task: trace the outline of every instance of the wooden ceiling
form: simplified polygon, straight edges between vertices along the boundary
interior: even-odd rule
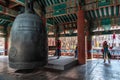
[[[76,12],[77,10],[78,4],[79,0],[34,0],[35,6],[34,4],[34,9],[38,15],[41,15],[41,10],[44,11],[44,9],[46,13],[47,23],[51,25],[61,24],[72,23],[76,22],[77,18]],[[12,23],[15,17],[20,13],[24,12],[24,6],[25,0],[0,0],[0,25],[7,26],[11,26]],[[58,6],[56,5],[61,5],[63,4],[68,5],[63,9],[65,9],[65,13],[61,14],[54,15],[50,16],[47,14],[54,14],[54,10],[53,9],[50,13],[49,11],[51,11],[47,8],[50,7],[54,9],[54,7]],[[69,6],[69,4],[71,5],[75,5],[71,7],[72,6]],[[74,10],[69,10],[72,8]],[[71,4],[71,2],[73,3],[75,4]],[[61,9],[60,12],[62,11]]]
[[[3,26],[11,26],[11,23],[12,25],[14,18],[21,12],[19,12],[21,8],[25,8],[23,7],[24,5],[24,3],[16,0],[0,0],[0,25]]]

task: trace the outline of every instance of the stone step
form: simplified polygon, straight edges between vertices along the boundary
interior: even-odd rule
[[[64,70],[66,70],[76,65],[77,65],[78,61],[78,60],[72,57],[69,57],[65,56],[63,57],[63,56],[59,58],[60,59],[56,59],[56,57],[49,57],[48,60],[48,64],[44,67],[51,69]]]

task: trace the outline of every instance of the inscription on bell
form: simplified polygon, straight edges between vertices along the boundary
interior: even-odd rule
[[[15,47],[11,47],[10,50],[10,56],[14,58],[16,56],[17,52],[16,48]]]
[[[39,28],[30,26],[19,26],[18,31],[39,31]]]

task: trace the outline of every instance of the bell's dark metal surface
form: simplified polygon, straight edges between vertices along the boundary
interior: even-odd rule
[[[32,9],[29,8],[31,7],[27,7],[32,3],[29,4],[29,0],[26,0],[26,6],[25,13],[18,15],[15,20],[11,29],[10,35],[10,39],[9,54],[9,66],[16,69],[34,69],[32,68],[42,67],[47,64],[48,54],[47,35],[46,30],[45,31],[45,26],[43,26],[42,21],[40,18],[40,17],[35,14],[33,14]]]

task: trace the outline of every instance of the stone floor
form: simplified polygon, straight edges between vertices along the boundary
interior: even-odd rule
[[[43,68],[45,69],[37,69],[33,71],[17,71],[13,69],[12,69],[8,66],[7,57],[0,57],[0,80],[120,80],[120,61],[116,60],[111,60],[111,64],[106,63],[104,64],[102,59],[96,59],[87,61],[87,64],[83,65],[78,65],[68,70],[62,71],[53,70],[47,69]]]

